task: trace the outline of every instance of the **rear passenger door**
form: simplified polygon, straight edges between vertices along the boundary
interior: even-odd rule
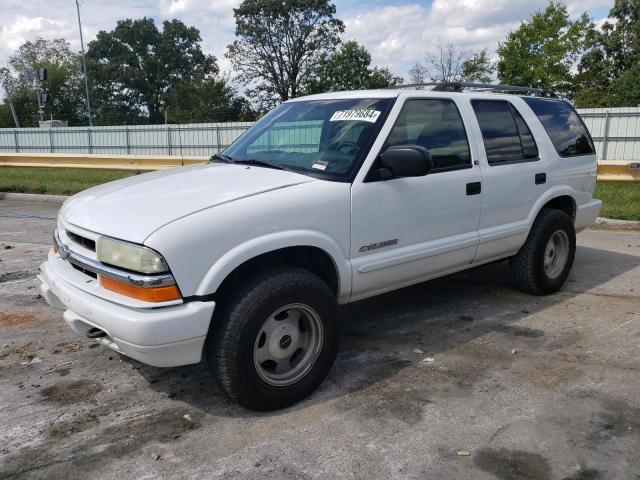
[[[477,245],[477,227],[480,215],[481,198],[480,167],[474,164],[464,122],[454,100],[442,98],[413,98],[405,101],[379,153],[392,146],[418,145],[430,151],[434,167],[429,174],[420,177],[381,179],[371,175],[381,166],[375,161],[364,180],[355,180],[352,189],[352,229],[351,258],[353,269],[353,299],[414,283],[433,275],[469,264],[473,259]]]
[[[472,99],[471,104],[476,116],[482,135],[481,161],[483,168],[483,202],[479,228],[479,245],[475,261],[482,261],[517,252],[525,240],[528,233],[528,223],[527,219],[533,205],[546,188],[546,162],[541,161],[538,148],[529,126],[520,112],[511,101],[499,99]]]

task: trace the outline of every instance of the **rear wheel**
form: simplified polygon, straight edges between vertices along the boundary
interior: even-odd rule
[[[560,289],[570,272],[574,260],[576,244],[575,231],[573,223],[568,215],[560,210],[548,209],[543,209],[535,220],[526,242],[517,255],[510,259],[510,271],[513,283],[524,292],[540,295],[550,294]]]
[[[268,410],[280,408],[293,404],[310,394],[325,378],[335,358],[338,344],[336,321],[337,302],[333,293],[321,279],[307,270],[296,268],[279,268],[259,273],[249,280],[229,299],[221,306],[220,315],[215,315],[214,322],[219,322],[215,331],[215,341],[211,342],[209,356],[213,361],[218,380],[227,394],[239,404],[254,410]]]

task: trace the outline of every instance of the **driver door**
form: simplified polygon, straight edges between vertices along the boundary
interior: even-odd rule
[[[353,272],[352,300],[425,280],[441,273],[460,269],[472,262],[478,246],[478,226],[481,209],[481,173],[479,165],[474,165],[465,126],[455,101],[451,99],[436,99],[421,98],[406,100],[382,149],[400,145],[421,145],[430,152],[434,167],[426,176],[383,180],[376,180],[374,175],[368,175],[363,182],[355,182],[352,188],[352,228],[351,257]],[[379,159],[372,166],[373,170],[380,168]]]

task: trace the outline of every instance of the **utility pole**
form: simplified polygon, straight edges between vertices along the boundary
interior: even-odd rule
[[[8,101],[13,118],[16,128],[20,128],[20,124],[15,108],[11,99],[11,97],[8,97]]]
[[[10,109],[14,122],[16,128],[20,128],[20,123],[14,105],[12,101],[13,90],[9,80],[5,78],[0,84],[4,89],[6,93],[8,102]]]
[[[77,13],[79,29],[81,45],[83,65],[84,83],[85,81],[86,98],[89,120],[89,126],[92,127],[92,115],[90,103],[88,78],[85,52],[84,45],[82,29],[80,13],[80,9],[79,0],[75,0],[77,9]]]

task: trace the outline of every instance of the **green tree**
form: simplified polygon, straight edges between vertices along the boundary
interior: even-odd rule
[[[336,10],[335,6],[328,0],[245,0],[234,11],[237,38],[228,48],[227,55],[238,74],[238,79],[246,85],[253,86],[253,94],[257,97],[263,108],[299,95],[312,66],[316,64],[323,55],[330,54],[340,42],[339,36],[344,30],[344,24],[334,17]]]
[[[40,88],[48,95],[48,100],[44,107],[44,119],[54,118],[68,121],[71,126],[85,123],[86,115],[84,109],[80,56],[71,50],[68,42],[62,39],[48,40],[38,38],[33,41],[26,41],[9,59],[8,66],[0,69],[0,82],[12,100],[22,127],[37,126],[38,99],[37,94]],[[25,78],[25,72],[38,70],[46,67],[48,76],[45,82],[30,81]],[[10,126],[14,126],[12,116]]]
[[[393,75],[388,68],[371,67],[371,56],[364,46],[359,45],[356,41],[350,41],[343,44],[333,53],[322,55],[317,64],[310,71],[305,82],[304,91],[308,94],[333,91],[356,90],[388,87],[401,83],[402,79]]]
[[[0,128],[12,128],[15,126],[11,112],[8,103],[5,101],[4,103],[0,103]]]
[[[589,39],[589,48],[580,61],[576,78],[576,83],[580,91],[576,99],[576,104],[581,107],[636,106],[640,103],[640,97],[637,92],[638,72],[637,66],[640,62],[640,0],[617,0],[609,13],[609,20],[605,22],[599,30],[594,30]]]
[[[200,44],[201,38],[198,30],[174,19],[163,23],[163,28],[160,32],[152,19],[144,18],[137,20],[120,20],[112,32],[100,31],[95,40],[89,43],[87,59],[96,120],[97,124],[130,123],[162,123],[169,98],[175,97],[175,90],[185,84],[204,83],[216,77],[219,72],[215,57],[203,53]]]
[[[5,97],[0,109],[0,128],[12,128],[16,126],[13,115],[11,111],[10,103],[14,105],[20,126],[34,126],[36,119],[37,107],[37,103],[34,97],[35,93],[26,83],[22,77],[12,72],[8,66],[0,67],[0,86],[4,91]]]
[[[544,10],[535,13],[521,24],[519,28],[509,33],[506,40],[498,45],[499,60],[497,66],[499,80],[503,83],[521,86],[537,87],[562,92],[568,95],[574,94],[572,69],[585,48],[594,26],[585,12],[576,20],[571,20],[566,7],[563,3],[551,1]]]
[[[462,80],[468,82],[472,82],[489,83],[492,78],[494,67],[487,54],[487,46],[481,50],[472,54],[469,58],[464,61],[462,65]]]
[[[211,122],[244,121],[251,121],[256,118],[250,104],[245,98],[238,95],[235,89],[223,78],[206,78],[189,83],[183,82],[176,86],[167,98],[168,120],[173,123],[185,123],[194,122],[198,123]]]
[[[640,64],[634,65],[619,76],[613,84],[613,98],[615,100],[606,106],[632,107],[636,107],[640,106]]]
[[[404,81],[403,77],[395,76],[388,67],[374,67],[371,71],[369,79],[368,88],[373,89],[385,88],[394,86],[401,85]]]

